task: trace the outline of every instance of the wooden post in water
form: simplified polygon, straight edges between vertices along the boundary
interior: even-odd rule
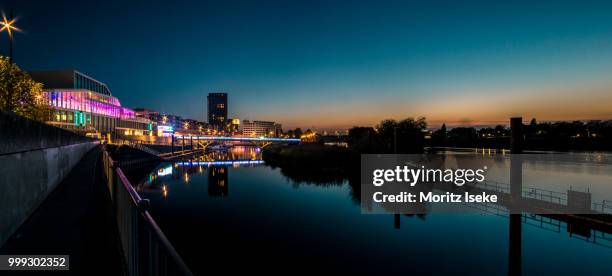
[[[522,214],[509,214],[509,248],[508,275],[512,276],[515,275],[522,275]]]
[[[394,228],[396,229],[400,229],[401,225],[400,218],[400,214],[394,214]]]
[[[518,153],[522,153],[523,149],[524,139],[523,134],[523,130],[522,117],[514,117],[510,119],[511,133],[511,153],[513,154]]]
[[[518,206],[518,208],[510,208],[509,223],[509,248],[508,275],[521,275],[522,271],[522,209],[522,167],[523,163],[522,156],[524,142],[523,131],[522,117],[515,117],[510,119],[511,135],[511,143],[510,174],[510,205]]]

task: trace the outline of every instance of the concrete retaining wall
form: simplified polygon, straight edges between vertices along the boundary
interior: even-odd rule
[[[64,178],[86,153],[96,146],[99,142],[74,133],[38,122],[25,119],[10,113],[0,111],[0,247],[12,235]]]
[[[93,141],[93,139],[56,127],[45,124],[41,122],[30,120],[5,111],[0,111],[0,154],[5,154],[24,151],[56,147],[91,141]]]
[[[86,153],[96,146],[99,142],[86,142],[83,143],[39,150],[29,151],[5,155],[0,155],[0,165],[2,169],[0,176],[0,246],[6,241],[33,212],[64,178]]]

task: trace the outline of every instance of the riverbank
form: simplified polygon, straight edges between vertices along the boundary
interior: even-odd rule
[[[339,183],[347,179],[352,175],[358,175],[359,169],[360,156],[358,152],[346,148],[330,146],[326,146],[314,143],[308,143],[296,145],[275,145],[264,148],[262,154],[262,158],[266,163],[274,168],[278,166],[283,174],[298,182],[330,183]]]

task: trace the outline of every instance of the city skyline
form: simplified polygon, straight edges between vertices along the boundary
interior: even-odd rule
[[[458,5],[448,2],[423,3],[389,2],[375,4],[371,2],[314,2],[136,3],[114,3],[102,4],[58,2],[30,5],[26,2],[10,1],[0,7],[6,14],[12,7],[18,19],[17,24],[23,31],[15,36],[14,61],[26,70],[74,68],[103,80],[125,106],[144,107],[202,121],[207,113],[203,107],[209,92],[224,91],[230,94],[230,117],[281,122],[286,127],[330,129],[375,124],[385,118],[426,117],[431,125],[480,125],[504,123],[512,116],[535,117],[538,121],[612,119],[609,73],[612,68],[612,3],[598,2],[575,2],[495,4],[475,1]],[[8,42],[4,35],[0,40],[0,50],[6,55]],[[74,20],[52,20],[58,17],[70,17]]]

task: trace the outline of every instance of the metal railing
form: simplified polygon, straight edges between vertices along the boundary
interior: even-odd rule
[[[140,150],[148,153],[155,156],[160,156],[160,152],[159,152],[156,150],[150,148],[142,144],[136,143],[132,143],[128,145],[130,146]]]
[[[108,187],[116,215],[120,238],[128,275],[193,275],[182,259],[158,226],[148,211],[150,204],[147,199],[142,199],[132,186],[118,166],[117,162],[113,160],[106,150],[103,150],[103,165]]]
[[[547,190],[536,188],[531,187],[523,188],[522,195],[525,198],[530,198],[535,199],[546,202],[559,204],[560,205],[568,205],[568,198],[567,193],[564,193]]]
[[[608,214],[612,214],[612,201],[610,200],[603,200],[601,203],[597,202],[596,203],[592,203],[592,210],[602,212],[600,213]]]

